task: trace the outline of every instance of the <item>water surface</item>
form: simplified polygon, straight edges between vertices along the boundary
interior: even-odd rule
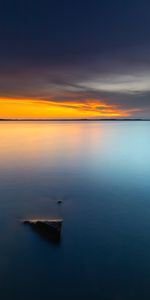
[[[150,299],[150,183],[150,122],[0,122],[0,129],[0,284],[0,299],[24,299],[71,299],[134,300],[143,300]],[[20,220],[33,216],[48,217],[58,216],[64,218],[62,238],[59,244],[54,244],[46,240],[26,226],[21,225]],[[57,205],[57,199],[63,199],[62,205]]]

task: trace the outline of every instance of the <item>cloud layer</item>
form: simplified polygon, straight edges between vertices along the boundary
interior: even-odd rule
[[[146,0],[128,1],[95,1],[69,1],[23,1],[15,0],[12,5],[11,1],[2,4],[0,15],[1,41],[0,58],[0,98],[5,104],[5,99],[31,100],[46,101],[51,105],[63,105],[67,107],[75,105],[80,111],[80,104],[88,113],[94,109],[96,117],[102,116],[104,109],[103,104],[109,115],[111,110],[121,112],[121,116],[150,117],[150,45],[150,19],[149,15],[150,7],[150,2]]]

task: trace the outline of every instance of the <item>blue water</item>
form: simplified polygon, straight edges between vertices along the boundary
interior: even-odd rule
[[[0,123],[0,299],[18,300],[65,299],[74,300],[78,299],[127,300],[143,300],[150,299],[150,159],[150,122],[32,122],[6,122]],[[50,243],[28,227],[21,224],[21,219],[33,217],[54,217],[63,217],[64,221],[61,240],[59,244]],[[62,205],[57,205],[57,201],[60,197],[63,201]]]

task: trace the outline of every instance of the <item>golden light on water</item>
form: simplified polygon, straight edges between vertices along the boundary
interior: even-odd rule
[[[74,127],[68,122],[27,122],[21,121],[18,126],[18,122],[9,122],[1,122],[0,131],[0,155],[1,159],[0,164],[0,170],[9,168],[13,169],[14,168],[21,168],[25,170],[32,167],[33,171],[36,168],[47,168],[49,165],[52,169],[55,165],[62,166],[64,162],[62,158],[67,155],[67,160],[70,161],[70,168],[74,168],[80,155],[82,141],[88,141],[89,151],[95,151],[95,142],[101,138],[104,139],[105,132],[102,127],[97,131],[97,124],[79,122],[75,122]],[[86,142],[82,144],[85,145],[85,150],[87,152]],[[82,146],[82,152],[84,149]]]
[[[58,102],[42,100],[22,99],[21,100],[17,99],[1,98],[0,101],[0,118],[30,118],[34,119],[38,118],[42,119],[47,118],[54,119],[69,118],[67,119],[74,118],[87,118],[110,117],[127,117],[130,113],[114,105],[109,105],[103,102],[96,101],[92,99],[87,100],[85,103],[81,102],[64,102]]]

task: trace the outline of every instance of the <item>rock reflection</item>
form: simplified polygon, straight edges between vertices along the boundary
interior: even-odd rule
[[[57,221],[48,222],[46,221],[40,221],[30,220],[28,221],[24,221],[23,224],[25,224],[29,225],[34,232],[41,238],[50,243],[56,245],[60,245],[61,239],[61,223]],[[60,227],[57,227],[58,226]]]

